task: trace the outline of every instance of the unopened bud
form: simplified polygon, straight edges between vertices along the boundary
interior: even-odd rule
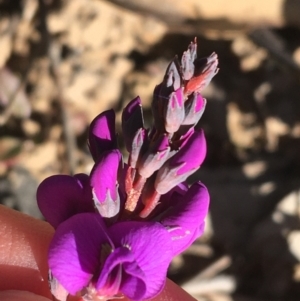
[[[133,139],[132,143],[130,156],[129,161],[129,165],[133,168],[137,167],[136,166],[136,164],[141,154],[142,150],[142,149],[148,141],[147,140],[147,132],[145,129],[141,128],[136,132],[136,133]]]
[[[185,90],[185,95],[189,95],[194,92],[200,93],[203,89],[207,87],[211,80],[217,73],[219,69],[217,68],[218,64],[218,57],[216,53],[212,53],[209,57],[198,59],[194,62],[195,68],[193,77],[186,83]]]
[[[118,173],[119,166],[121,162],[121,153],[117,150],[112,150],[114,151],[109,151],[103,154],[99,160],[94,166],[91,172],[90,179],[93,195],[95,206],[99,212],[103,217],[109,218],[114,216],[118,214],[120,205],[120,200],[118,192],[118,185],[117,181]]]
[[[157,170],[164,164],[169,157],[170,149],[169,143],[167,135],[162,135],[154,144],[152,147],[148,148],[147,152],[142,157],[141,161],[138,165],[138,171],[140,175],[144,178],[148,178]]]
[[[165,104],[165,117],[164,115],[165,121],[165,128],[166,132],[171,133],[175,133],[179,128],[182,123],[183,120],[185,115],[184,106],[183,89],[181,88],[171,94],[169,99]]]
[[[108,110],[98,115],[92,122],[89,129],[88,145],[93,158],[96,162],[103,152],[116,148],[115,122],[115,112],[112,110]]]
[[[182,70],[182,75],[184,80],[190,80],[194,74],[194,68],[195,70],[194,61],[196,60],[197,56],[197,42],[196,37],[193,43],[192,41],[189,46],[187,51],[184,52],[181,60]]]
[[[188,99],[185,103],[185,117],[182,123],[182,125],[193,125],[198,123],[204,112],[206,105],[206,99],[201,96],[201,94],[197,93],[193,93]]]
[[[132,141],[136,134],[139,129],[144,127],[143,113],[142,110],[141,101],[139,97],[136,97],[136,98],[129,102],[129,103],[124,109],[122,115],[122,129],[126,148],[130,153],[132,149]]]
[[[155,188],[158,193],[163,194],[167,193],[170,190],[176,185],[184,181],[189,176],[195,172],[199,168],[203,161],[205,157],[206,153],[206,143],[203,131],[196,130],[183,144],[177,153],[164,164],[157,174],[155,182]]]

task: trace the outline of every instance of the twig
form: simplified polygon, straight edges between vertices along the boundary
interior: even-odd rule
[[[294,73],[300,80],[300,68],[294,61],[291,55],[285,48],[284,42],[281,39],[275,32],[268,28],[260,28],[250,33],[249,36],[255,44],[267,50],[271,56],[276,61],[281,65],[288,68],[290,72]]]
[[[235,281],[233,277],[222,275],[224,276],[216,276],[220,273],[226,269],[231,265],[231,258],[226,255],[218,259],[208,267],[202,271],[190,280],[183,284],[182,288],[191,294],[198,294],[209,291],[215,291],[215,290],[231,292],[235,289]]]
[[[18,98],[17,96],[20,91],[25,87],[27,80],[27,76],[29,71],[29,67],[28,70],[26,70],[16,90],[11,94],[9,98],[8,103],[5,108],[3,112],[0,116],[0,126],[4,125],[8,120],[12,114],[14,109],[14,105],[15,105]]]
[[[18,98],[16,97],[19,92],[24,88],[27,81],[27,77],[30,69],[31,64],[29,62],[29,64],[25,71],[24,75],[23,75],[18,87],[17,88],[10,96],[8,100],[8,103],[3,111],[0,116],[0,126],[4,125],[13,113],[13,108]],[[20,21],[18,17],[13,15],[8,31],[11,35],[15,30],[19,21]]]
[[[70,124],[70,119],[69,114],[66,103],[64,99],[62,91],[62,87],[57,70],[60,63],[61,57],[61,50],[60,45],[51,39],[48,28],[46,20],[47,20],[47,7],[44,2],[44,0],[39,0],[40,13],[41,31],[42,35],[45,40],[47,53],[49,57],[50,61],[50,72],[54,82],[57,89],[58,100],[60,104],[62,116],[63,128],[64,135],[66,140],[67,156],[69,172],[70,174],[74,174],[76,169],[77,163],[75,152],[77,147],[74,133]]]
[[[208,245],[202,244],[193,244],[183,253],[186,255],[193,255],[207,258],[212,257],[214,252],[212,248]]]

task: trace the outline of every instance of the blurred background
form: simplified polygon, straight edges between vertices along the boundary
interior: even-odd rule
[[[300,0],[212,0],[208,1],[192,0],[111,0],[0,0],[0,203],[42,219],[36,205],[35,194],[37,186],[45,177],[59,173],[89,172],[93,163],[86,144],[88,126],[94,117],[105,109],[114,108],[117,113],[117,129],[120,129],[120,114],[123,107],[135,96],[140,95],[147,121],[151,113],[150,106],[153,88],[160,83],[168,63],[176,54],[180,56],[194,38],[198,37],[198,56],[208,56],[214,51],[219,55],[220,71],[203,93],[208,101],[205,113],[200,122],[206,133],[208,144],[208,155],[204,165],[190,181],[200,180],[208,186],[211,196],[211,205],[205,234],[183,254],[174,259],[168,276],[200,301],[275,301],[300,300],[300,84]]]

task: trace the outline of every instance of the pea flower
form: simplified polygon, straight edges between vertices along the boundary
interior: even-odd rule
[[[192,244],[203,232],[209,205],[209,194],[204,184],[197,182],[189,186],[185,180],[200,167],[206,157],[206,144],[204,132],[195,127],[205,110],[206,101],[201,95],[202,90],[217,72],[218,59],[215,53],[205,59],[197,59],[197,39],[189,45],[180,62],[176,56],[170,64],[161,83],[154,89],[152,106],[153,118],[153,125],[150,129],[145,128],[141,101],[137,96],[124,108],[122,116],[122,131],[126,148],[129,153],[128,162],[124,162],[117,144],[115,129],[115,114],[113,110],[102,112],[91,123],[88,136],[88,145],[95,163],[89,175],[79,174],[73,176],[65,175],[55,175],[43,180],[37,191],[37,199],[39,207],[46,219],[56,230],[49,248],[49,282],[52,294],[59,300],[65,301],[69,294],[80,296],[84,301],[105,300],[125,296],[135,301],[151,299],[161,292],[164,286],[168,267],[173,257],[179,254]]]

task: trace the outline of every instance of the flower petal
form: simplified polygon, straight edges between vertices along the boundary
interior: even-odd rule
[[[88,143],[90,151],[93,157],[94,161],[97,161],[99,157],[103,152],[114,149],[116,146],[115,123],[115,112],[112,110],[107,110],[98,115],[92,122],[89,129],[89,134]]]
[[[96,289],[98,290],[98,294],[103,296],[112,297],[121,291],[125,295],[132,300],[142,300],[146,292],[146,284],[147,280],[144,273],[136,263],[134,255],[129,248],[125,247],[119,247],[110,254],[106,260],[102,269],[96,285]]]
[[[37,200],[39,208],[46,219],[55,229],[59,224],[75,214],[82,212],[94,212],[91,190],[89,186],[89,180],[87,175],[83,174],[78,174],[73,177],[66,175],[55,175],[45,179],[39,186],[37,192]]]
[[[178,166],[183,163],[187,163],[183,167],[178,170],[178,175],[180,175],[190,171],[196,168],[199,168],[205,158],[206,154],[206,142],[203,129],[199,130],[195,129],[194,133],[189,137],[187,141],[178,152],[170,161],[170,166]]]
[[[123,267],[128,275],[125,275],[121,283],[122,292],[131,299],[136,300],[147,299],[152,298],[158,294],[164,287],[167,270],[168,267],[172,258],[172,243],[168,232],[160,223],[150,222],[121,222],[114,225],[109,228],[109,234],[116,247],[125,247],[129,249],[133,256],[136,264],[143,273],[145,277],[142,277],[137,267],[134,267],[132,271],[128,268]],[[146,288],[144,295],[141,294],[140,283],[144,278],[145,280],[144,284]]]
[[[81,213],[70,218],[66,221],[59,225],[55,233],[49,248],[49,253],[48,257],[49,267],[53,275],[59,282],[70,294],[74,295],[79,291],[89,284],[92,277],[100,266],[100,257],[102,245],[106,244],[110,241],[107,237],[105,226],[100,215],[96,213]]]
[[[183,251],[192,244],[194,240],[202,234],[204,229],[204,220],[208,212],[209,202],[209,196],[207,188],[201,182],[196,182],[190,187],[188,191],[181,199],[178,203],[161,218],[161,224],[168,228],[173,241],[174,255],[176,255]]]
[[[103,153],[91,172],[90,181],[92,187],[94,199],[95,204],[98,210],[103,217],[113,217],[119,212],[120,200],[118,192],[118,187],[117,182],[118,172],[119,166],[121,162],[121,154],[119,150],[117,149]]]

